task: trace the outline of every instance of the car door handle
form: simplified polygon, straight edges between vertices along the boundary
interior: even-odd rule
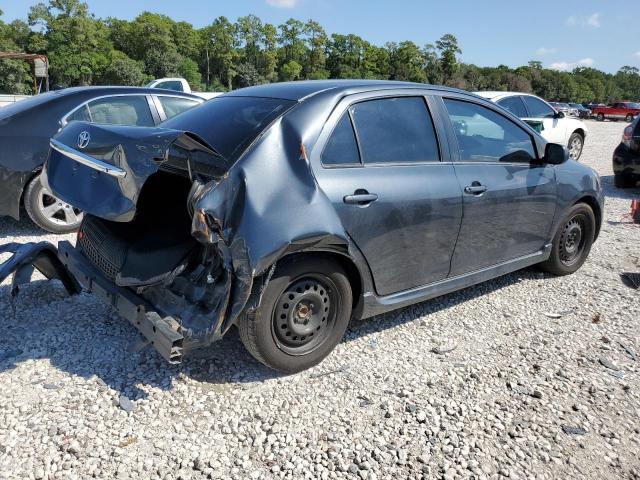
[[[378,195],[376,194],[369,193],[365,191],[357,191],[352,195],[344,196],[343,201],[346,204],[352,204],[364,206],[370,204],[378,199]]]
[[[477,185],[475,181],[473,185],[466,186],[463,191],[468,194],[479,195],[480,195],[488,190],[486,186],[478,184]]]

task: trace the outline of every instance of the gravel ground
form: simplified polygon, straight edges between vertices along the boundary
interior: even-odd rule
[[[177,367],[167,366],[152,349],[127,354],[127,349],[138,338],[134,329],[88,294],[69,299],[58,282],[34,281],[11,303],[7,284],[0,286],[0,316],[5,332],[0,338],[0,479],[19,478],[255,478],[561,478],[640,478],[640,364],[635,355],[640,353],[640,293],[621,284],[620,271],[640,271],[640,228],[622,218],[640,190],[615,190],[609,160],[623,128],[622,123],[591,123],[583,161],[599,170],[608,196],[602,233],[583,269],[570,277],[556,278],[528,269],[446,296],[350,326],[347,337],[322,365],[294,376],[281,376],[256,363],[244,350],[235,333]],[[27,222],[0,221],[0,242],[57,239],[40,233]]]

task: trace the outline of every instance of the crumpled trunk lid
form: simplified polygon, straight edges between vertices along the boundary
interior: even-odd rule
[[[224,159],[195,135],[184,131],[158,128],[100,125],[83,122],[72,122],[52,139],[50,153],[44,169],[43,180],[58,197],[87,213],[112,221],[129,222],[135,217],[137,203],[144,185],[150,176],[162,169],[175,174],[191,177],[196,173],[211,178],[219,177],[225,173],[229,166]]]

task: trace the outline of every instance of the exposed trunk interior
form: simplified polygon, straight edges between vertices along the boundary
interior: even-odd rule
[[[197,250],[198,244],[191,235],[191,220],[187,206],[187,200],[191,185],[190,181],[186,178],[160,171],[147,180],[141,192],[134,220],[126,223],[108,221],[91,215],[86,215],[78,237],[78,244],[87,258],[93,263],[110,279],[123,286],[140,286],[158,283],[176,268],[193,252]]]

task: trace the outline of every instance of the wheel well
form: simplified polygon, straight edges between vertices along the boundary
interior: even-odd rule
[[[24,184],[22,190],[20,197],[20,206],[24,205],[24,194],[27,186],[37,177],[41,174],[43,168],[39,168],[39,169],[33,172],[32,173],[28,178]]]
[[[595,198],[589,196],[585,196],[578,200],[575,204],[582,203],[586,204],[593,210],[596,221],[596,228],[594,240],[598,238],[599,233],[602,220],[602,212],[600,206]]]
[[[352,290],[353,306],[354,309],[357,304],[363,291],[363,285],[360,273],[357,267],[351,258],[344,254],[342,254],[332,251],[323,251],[312,251],[293,253],[283,257],[277,262],[279,263],[285,260],[290,261],[299,258],[305,258],[312,256],[332,259],[341,265],[347,275]]]
[[[573,133],[578,133],[583,139],[585,138],[585,134],[584,130],[579,128],[580,129],[576,129]]]

